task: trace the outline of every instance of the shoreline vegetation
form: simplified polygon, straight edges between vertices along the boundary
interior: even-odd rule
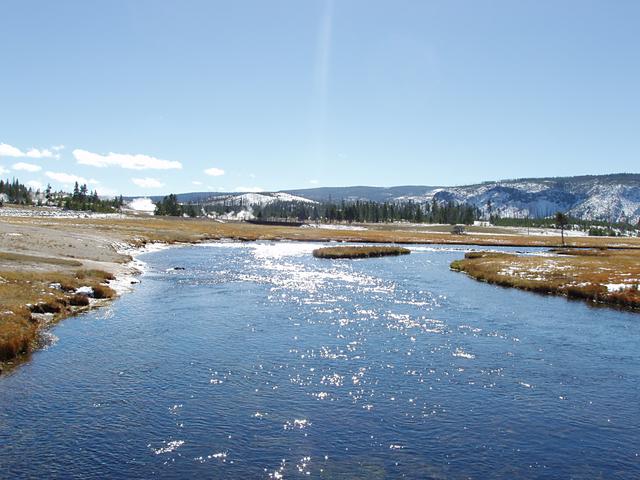
[[[223,240],[249,241],[264,240],[406,244],[434,244],[560,248],[560,236],[529,236],[515,232],[469,228],[464,235],[452,234],[449,226],[371,225],[356,229],[338,229],[321,225],[316,228],[277,226],[183,218],[121,215],[110,217],[62,218],[30,216],[3,216],[0,225],[0,370],[8,370],[38,347],[39,332],[64,318],[102,303],[118,294],[113,288],[113,283],[134,272],[129,253],[151,244],[187,244]],[[630,308],[638,307],[635,293],[609,291],[607,284],[624,284],[624,278],[640,279],[640,239],[627,237],[566,237],[564,251],[553,255],[555,260],[568,267],[581,269],[570,289],[568,281],[551,283],[549,287],[526,287],[531,290],[552,292],[566,291],[567,295],[608,302]],[[483,280],[492,281],[488,276],[480,274],[479,265],[490,263],[515,266],[519,272],[510,283],[503,274],[495,278],[495,282],[520,288],[528,270],[535,273],[539,262],[549,258],[501,254],[509,257],[488,256],[464,259],[455,267]],[[604,255],[579,254],[584,249],[607,249]],[[91,287],[92,296],[84,293],[82,287]],[[604,275],[600,268],[614,269]],[[587,281],[594,286],[574,285]]]
[[[0,372],[2,363],[28,353],[38,346],[39,332],[65,318],[79,313],[99,304],[101,300],[113,298],[117,293],[106,283],[116,278],[106,271],[77,269],[74,273],[2,271],[0,289],[2,301],[2,310],[0,320]]]
[[[317,258],[330,259],[352,259],[371,258],[387,256],[396,256],[410,254],[410,250],[404,247],[390,246],[339,246],[335,247],[326,247],[313,250],[313,256]]]
[[[640,309],[640,254],[631,250],[611,250],[604,248],[598,249],[559,249],[551,250],[549,256],[527,256],[497,252],[470,252],[465,254],[465,258],[451,263],[451,270],[467,273],[473,279],[506,287],[510,287],[545,294],[564,296],[570,299],[578,299],[592,303],[627,309]]]

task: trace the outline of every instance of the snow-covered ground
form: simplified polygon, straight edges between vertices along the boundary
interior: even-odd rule
[[[346,225],[326,224],[305,224],[300,227],[303,228],[317,228],[335,230],[345,230],[358,231],[362,231],[369,230],[365,227],[361,226]]]
[[[20,217],[31,218],[35,217],[68,218],[124,218],[125,215],[118,213],[98,213],[86,211],[78,211],[66,210],[55,207],[22,207],[18,208],[12,207],[2,207],[0,210],[0,217]]]
[[[505,227],[513,230],[514,234],[522,235],[545,236],[561,236],[561,231],[557,229],[551,228],[537,228],[515,227]],[[565,230],[564,233],[565,237],[587,237],[589,233],[579,230]]]

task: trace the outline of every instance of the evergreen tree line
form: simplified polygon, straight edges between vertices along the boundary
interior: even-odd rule
[[[9,179],[4,180],[0,180],[0,194],[4,194],[7,196],[10,203],[23,204],[32,204],[32,190],[19,182],[15,177],[11,182]]]
[[[62,205],[65,209],[72,210],[99,212],[106,213],[116,211],[122,207],[124,203],[122,195],[113,199],[100,199],[96,190],[90,191],[86,184],[79,185],[76,181],[71,195],[62,196],[58,199],[57,203]],[[48,185],[45,195],[47,202],[51,201],[53,197],[51,193],[51,187]]]
[[[305,202],[284,202],[280,201],[261,206],[254,206],[254,215],[260,219],[281,219],[305,221],[374,223],[405,221],[418,223],[471,224],[479,217],[480,213],[478,209],[468,204],[458,204],[453,202],[439,203],[434,201],[430,203],[402,202],[385,202],[363,201],[348,202],[344,201],[339,203],[327,202],[316,204]]]
[[[201,208],[196,204],[181,204],[179,203],[175,194],[171,194],[163,197],[163,199],[156,203],[155,215],[168,216],[182,216],[186,215],[191,217],[195,217],[201,215]]]
[[[55,206],[71,210],[76,210],[98,212],[112,212],[116,211],[122,207],[124,203],[122,195],[111,200],[100,199],[96,190],[90,191],[86,184],[80,185],[76,182],[72,193],[60,191],[56,192],[53,191],[51,185],[47,185],[45,191],[41,193],[40,189],[34,190],[20,183],[18,179],[14,179],[11,181],[7,180],[6,181],[0,180],[0,194],[6,194],[10,203],[28,205],[36,204],[40,206],[42,205]]]
[[[480,215],[479,210],[473,206],[451,202],[443,204],[435,202],[423,204],[412,202],[386,202],[382,203],[370,201],[342,202],[338,203],[328,202],[314,204],[307,202],[291,202],[277,201],[263,205],[255,205],[251,208],[256,218],[264,220],[276,220],[324,222],[332,223],[337,222],[379,223],[384,222],[405,221],[419,223],[472,224]],[[246,208],[241,204],[227,203],[203,205],[197,204],[180,204],[173,193],[156,203],[155,215],[187,216],[201,216],[203,211],[208,214],[214,213],[220,215],[232,212],[236,213]]]

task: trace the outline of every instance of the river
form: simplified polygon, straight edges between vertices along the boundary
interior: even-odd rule
[[[451,260],[462,258],[465,247],[411,246],[412,255],[355,261],[315,259],[311,254],[314,243],[216,243],[169,249],[140,256],[148,267],[138,286],[108,306],[66,320],[51,330],[52,343],[11,374],[0,378],[0,478],[352,478],[640,478],[640,315],[481,283],[448,269]]]

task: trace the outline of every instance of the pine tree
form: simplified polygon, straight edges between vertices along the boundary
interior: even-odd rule
[[[559,227],[561,230],[561,232],[562,246],[566,245],[565,244],[564,235],[564,230],[568,222],[567,216],[563,213],[558,211],[555,215],[556,227]]]

